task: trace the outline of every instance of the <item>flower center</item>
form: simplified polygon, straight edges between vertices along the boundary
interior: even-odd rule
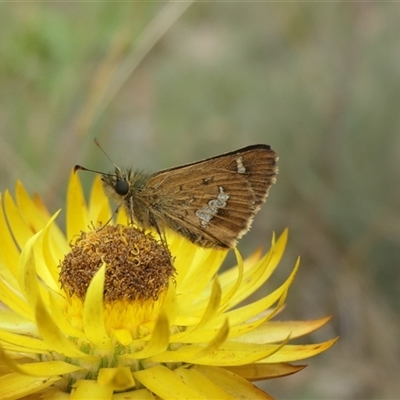
[[[96,272],[105,261],[106,265],[106,274],[104,286],[104,303],[111,303],[118,300],[135,301],[157,300],[160,294],[168,288],[169,280],[173,277],[175,272],[170,253],[167,248],[155,240],[151,235],[132,227],[107,225],[100,229],[88,232],[82,232],[75,242],[71,247],[71,251],[61,263],[60,282],[67,294],[71,297],[75,295],[83,301],[89,284]]]

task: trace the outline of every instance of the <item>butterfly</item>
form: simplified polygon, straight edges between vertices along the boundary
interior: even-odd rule
[[[269,145],[257,144],[196,162],[159,171],[151,174],[120,168],[114,164],[115,168],[113,173],[101,173],[104,190],[108,197],[124,208],[130,220],[145,229],[155,228],[163,242],[165,229],[169,228],[196,244],[205,248],[226,249],[233,248],[241,237],[250,229],[253,219],[268,196],[269,187],[276,181],[278,157]],[[74,169],[97,172],[77,165]]]

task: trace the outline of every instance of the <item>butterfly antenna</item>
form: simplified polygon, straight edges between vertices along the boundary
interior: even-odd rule
[[[98,140],[97,139],[96,137],[94,140],[94,141],[97,146],[103,153],[106,157],[114,166],[117,170],[121,170],[120,169],[114,162],[111,158],[105,151],[101,146]]]
[[[92,172],[103,175],[110,176],[115,176],[115,174],[104,173],[104,172],[99,171],[91,169],[89,169],[85,167],[79,165],[75,165],[74,169],[74,173],[79,170]]]

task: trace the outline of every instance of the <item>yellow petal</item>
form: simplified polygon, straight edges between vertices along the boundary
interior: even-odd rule
[[[210,270],[209,279],[204,279],[206,286],[221,265],[228,252],[224,250],[219,251],[200,247],[190,242],[189,240],[169,229],[166,229],[166,237],[168,245],[172,255],[175,256],[174,265],[178,273],[176,277],[176,283],[181,293],[190,292],[194,284],[198,284],[198,278],[200,277],[198,273],[199,268],[203,268],[204,265],[207,265],[207,269]],[[204,273],[207,271],[201,271]]]
[[[212,340],[208,341],[206,347],[195,355],[192,359],[197,358],[201,358],[209,355],[213,352],[217,350],[226,340],[229,334],[229,325],[227,320],[226,319],[224,323],[221,327],[217,334]]]
[[[19,280],[20,291],[32,308],[36,307],[35,306],[40,292],[42,299],[48,303],[48,291],[46,285],[41,285],[37,275],[37,264],[42,265],[40,268],[42,269],[43,275],[41,280],[48,279],[49,283],[53,280],[50,275],[43,272],[43,266],[40,257],[35,256],[35,251],[37,247],[41,248],[41,240],[43,231],[39,231],[29,239],[22,250],[18,267],[19,271],[18,282]],[[58,289],[58,285],[54,282],[53,283],[54,289]]]
[[[151,357],[149,360],[162,363],[169,362],[184,362],[191,363],[195,360],[196,364],[222,366],[238,365],[249,364],[266,358],[275,353],[287,343],[284,342],[279,346],[267,344],[264,345],[232,342],[225,342],[216,349],[212,347],[211,351],[206,351],[207,347],[198,345],[184,345],[173,351],[169,350]],[[203,356],[204,352],[207,354]]]
[[[181,333],[176,334],[171,337],[170,342],[193,343],[203,343],[207,342],[213,338],[218,330],[218,327],[208,328],[209,327],[201,329],[197,330],[197,329],[190,331],[189,329]],[[247,333],[255,329],[266,321],[271,318],[275,311],[273,308],[272,310],[265,312],[262,317],[257,318],[250,322],[232,326],[230,328],[229,337],[235,339],[233,338],[239,337],[238,342],[243,333]],[[275,309],[280,309],[281,305],[279,302]]]
[[[50,218],[49,213],[43,205],[40,200],[37,196],[32,200],[20,181],[17,181],[16,190],[16,201],[18,209],[26,223],[30,226],[33,232],[37,232],[45,227],[48,222]],[[57,225],[53,224],[50,229],[51,235],[55,242],[65,242],[64,235]]]
[[[38,298],[36,308],[36,317],[38,329],[43,340],[46,344],[49,350],[55,351],[68,357],[88,357],[85,353],[81,352],[74,343],[69,340],[60,329],[56,321],[54,321],[46,308],[40,298]]]
[[[219,317],[214,319],[213,324],[217,324],[221,323],[220,319],[223,317],[229,319],[231,326],[234,326],[242,323],[258,315],[270,307],[283,296],[290,286],[293,281],[299,267],[299,262],[297,262],[292,272],[286,281],[277,289],[266,297],[247,305],[228,312],[223,315]]]
[[[316,344],[306,345],[286,345],[278,351],[271,355],[265,360],[261,359],[258,361],[263,362],[277,363],[284,362],[290,362],[300,360],[307,358],[312,357],[326,350],[332,346],[339,338],[334,338],[334,339],[324,342]],[[276,345],[270,345],[273,346],[278,346]]]
[[[258,249],[243,260],[244,271],[246,278],[248,275],[248,271],[256,265],[260,260],[262,256],[263,252],[262,248],[258,248]],[[228,269],[220,273],[219,276],[224,286],[233,282],[237,279],[238,274],[236,270],[237,266]]]
[[[130,330],[126,329],[116,329],[112,330],[112,332],[113,336],[117,339],[118,342],[124,346],[128,346],[133,340],[132,335]]]
[[[206,342],[206,345],[202,346],[187,345],[179,347],[177,350],[171,351],[169,350],[155,355],[149,358],[150,361],[159,362],[191,362],[195,359],[208,355],[216,350],[225,341],[228,336],[229,332],[229,328],[228,321],[225,321],[223,325],[219,328],[214,337]]]
[[[28,358],[28,355],[31,355],[31,358],[35,358],[39,352],[37,348],[31,348],[21,345],[16,345],[6,342],[2,342],[1,344],[3,349],[9,353],[12,354],[25,354]],[[47,356],[50,354],[47,350],[47,346],[46,349],[40,352],[41,355]]]
[[[7,343],[15,346],[19,346],[21,348],[20,352],[21,351],[40,353],[46,352],[50,350],[46,343],[39,339],[33,337],[22,335],[17,334],[0,330],[0,340],[3,341],[2,345],[7,349]]]
[[[269,268],[272,257],[273,252],[272,249],[256,263],[254,264],[252,268],[248,269],[244,275],[243,282],[235,297],[231,302],[231,306],[238,304],[241,300],[248,297],[252,293],[257,282],[261,280],[264,282],[267,280],[271,273]],[[238,267],[233,268],[235,271]]]
[[[221,288],[217,277],[216,276],[213,282],[212,289],[211,293],[209,297],[209,301],[203,315],[200,320],[193,328],[189,328],[182,332],[177,332],[171,336],[170,341],[175,343],[184,341],[185,343],[189,343],[190,341],[189,337],[202,337],[201,342],[210,339],[217,332],[219,328],[216,328],[211,331],[209,336],[205,339],[202,335],[203,329],[202,329],[212,318],[216,314],[219,309],[221,298]]]
[[[235,399],[263,399],[274,400],[270,396],[243,378],[223,368],[204,366],[196,365],[191,367],[192,369],[199,372],[208,378]]]
[[[43,225],[42,227],[44,227],[46,223],[50,218],[51,216],[46,207],[43,203],[40,197],[36,194],[34,194],[32,200],[24,189],[23,189],[24,194],[22,195],[26,200],[27,201],[33,203],[29,207],[32,211],[35,210],[35,213],[38,213],[42,215]],[[56,243],[61,242],[66,244],[65,236],[61,229],[55,224],[53,224],[51,230],[51,236]],[[20,195],[17,190],[17,202],[19,205],[19,197]]]
[[[169,343],[170,329],[168,318],[165,311],[163,309],[159,315],[155,324],[152,336],[144,349],[133,354],[129,354],[124,358],[130,358],[139,359],[148,358],[163,351],[167,348]]]
[[[35,206],[40,213],[43,214],[44,218],[47,220],[50,216],[50,215],[47,208],[43,202],[40,196],[36,193],[34,193],[32,197]]]
[[[193,264],[190,272],[182,283],[177,285],[177,295],[179,296],[180,314],[186,314],[193,315],[195,311],[193,308],[193,304],[195,301],[196,308],[202,313],[208,300],[207,296],[203,296],[203,303],[198,302],[200,295],[207,286],[220,267],[227,253],[226,251],[211,251],[200,249],[196,252],[203,255],[200,263],[195,262],[202,268],[201,273],[199,273],[199,268],[196,268]],[[179,279],[179,270],[177,266],[178,274],[177,279]],[[207,264],[207,268],[203,267]]]
[[[33,322],[34,318],[33,312],[30,305],[26,303],[24,299],[7,285],[0,278],[0,301],[12,310],[17,314],[24,318]]]
[[[53,281],[56,282],[56,289],[53,290],[59,291],[58,278],[59,280],[59,266],[60,262],[64,257],[70,250],[65,238],[66,237],[62,237],[57,240],[54,236],[54,229],[56,225],[51,223],[58,214],[58,212],[51,217],[49,222],[43,232],[42,244],[43,262],[44,267],[48,270],[51,276]]]
[[[169,322],[169,326],[171,326],[176,325],[175,321],[178,310],[178,301],[176,293],[176,287],[175,283],[173,279],[170,279],[168,288],[167,293],[163,301],[162,307],[162,311],[165,312],[166,315]]]
[[[0,236],[1,240],[0,253],[0,260],[2,276],[7,279],[7,280],[14,288],[17,287],[16,282],[9,278],[7,271],[15,278],[17,277],[17,268],[19,256],[19,251],[12,236],[3,211],[3,200],[1,192],[0,194]]]
[[[263,253],[263,249],[260,247],[250,255],[244,261],[245,270],[249,269],[255,265],[261,258]]]
[[[244,271],[244,265],[243,260],[237,248],[234,249],[237,261],[237,265],[238,275],[236,280],[230,289],[223,291],[225,292],[222,299],[221,304],[221,311],[223,311],[227,309],[229,305],[231,300],[237,293],[242,284]]]
[[[175,399],[179,400],[198,399],[204,398],[199,392],[189,385],[181,380],[181,378],[167,367],[161,365],[138,371],[133,373],[134,377],[153,393],[163,399]]]
[[[18,179],[16,186],[15,196],[18,209],[21,214],[23,218],[32,228],[32,232],[37,232],[42,229],[43,229],[46,224],[47,219],[43,214],[39,212],[36,206],[24,188],[21,182]]]
[[[109,203],[104,193],[103,186],[100,175],[96,175],[91,190],[89,202],[89,208],[90,220],[97,224],[101,224],[103,225],[108,222],[111,217],[111,211]]]
[[[318,320],[308,321],[269,321],[258,327],[250,332],[241,335],[233,340],[250,343],[272,343],[282,341],[290,334],[290,338],[293,339],[305,335],[318,329],[329,321],[331,317],[327,317]]]
[[[8,223],[16,242],[18,246],[22,249],[25,244],[34,233],[35,233],[23,218],[21,214],[8,191],[6,191],[4,197],[4,208]]]
[[[36,333],[36,327],[34,323],[19,315],[14,312],[7,309],[0,309],[0,330],[4,330],[8,332],[12,332],[16,333],[21,334],[21,333],[31,335]]]
[[[300,371],[306,367],[305,365],[293,365],[285,363],[270,364],[268,363],[255,363],[238,366],[228,366],[224,368],[250,381],[255,381],[275,378],[290,375]]]
[[[121,206],[116,213],[116,224],[119,225],[128,225],[132,223],[131,219],[130,219],[125,210]]]
[[[284,343],[277,347],[268,344],[262,345],[244,344],[240,344],[232,342],[225,342],[218,350],[213,353],[201,358],[196,358],[196,364],[219,366],[227,366],[249,364],[261,360],[269,360],[270,357],[285,345]]]
[[[188,273],[191,270],[193,261],[198,248],[199,247],[194,245],[182,236],[176,234],[172,231],[170,229],[166,229],[166,235],[168,246],[172,255],[177,256],[174,261],[174,265],[177,271],[179,271],[176,277],[176,282],[178,287],[180,287],[185,279]]]
[[[112,346],[111,340],[107,332],[104,321],[104,312],[103,301],[104,283],[106,266],[104,262],[94,276],[88,287],[84,303],[84,317],[83,315],[85,335],[90,342],[98,347],[105,349],[110,349]]]
[[[0,358],[2,362],[9,367],[9,369],[24,375],[39,377],[54,376],[71,373],[82,369],[82,368],[65,362],[59,361],[38,362],[32,363],[19,364],[6,355],[6,354],[0,347]]]
[[[48,244],[43,242],[44,240],[44,236],[48,237],[50,231],[53,226],[53,222],[58,215],[60,211],[58,211],[49,219],[46,225],[40,234],[37,241],[34,245],[35,259],[35,268],[36,272],[44,283],[52,290],[59,291],[59,287],[58,280],[59,271],[57,267],[59,262],[55,263],[52,257],[50,257],[50,253],[45,250],[50,250]],[[46,257],[43,255],[46,254]]]
[[[181,378],[181,380],[198,391],[200,395],[206,399],[230,400],[234,400],[235,398],[226,392],[216,384],[207,377],[198,371],[192,368],[181,367],[173,371]]]
[[[235,306],[248,297],[264,284],[268,278],[272,275],[279,263],[283,255],[287,240],[288,230],[285,229],[277,241],[273,243],[269,251],[262,259],[246,272],[243,279],[243,283],[230,303],[230,307]],[[224,275],[223,273],[220,280],[225,283]]]
[[[51,361],[45,362],[41,361],[36,363],[28,363],[20,365],[20,369],[27,375],[36,376],[56,376],[60,375],[67,374],[84,369],[78,366],[73,365],[66,362],[58,361]]]
[[[39,293],[39,287],[36,272],[35,259],[33,247],[36,242],[39,238],[42,232],[38,232],[27,240],[27,241],[21,252],[19,263],[19,274],[18,279],[21,292],[24,296],[28,303],[34,306],[36,304]]]
[[[272,308],[260,313],[249,321],[244,323],[236,324],[231,328],[230,334],[230,338],[234,340],[235,338],[239,338],[244,335],[256,329],[261,325],[265,324],[269,320],[278,312],[282,309],[284,303],[286,298],[286,292],[283,292],[280,298],[278,299],[278,303]],[[260,343],[267,343],[267,341],[264,341]]]
[[[41,395],[40,400],[70,400],[69,393],[62,391],[55,385],[53,385],[53,386],[49,388],[41,393],[39,394]],[[35,397],[31,398],[29,397],[25,400],[39,400]]]
[[[71,325],[69,320],[68,320],[64,311],[66,307],[65,305],[66,301],[60,294],[49,291],[48,296],[49,294],[49,302],[48,307],[51,313],[53,321],[57,321],[58,326],[65,335],[70,337],[81,338],[84,336],[84,333]]]
[[[204,346],[192,345],[184,345],[175,350],[169,350],[162,353],[156,355],[151,358],[150,361],[158,363],[181,362],[191,363],[195,359],[197,354],[204,350]]]
[[[20,373],[12,373],[0,377],[0,398],[3,400],[9,400],[20,399],[24,397],[37,392],[50,386],[55,382],[61,378],[57,377],[34,377],[18,374]]]
[[[72,241],[74,236],[80,233],[80,231],[85,231],[90,223],[87,209],[83,191],[78,175],[78,174],[72,172],[70,178],[67,195],[66,225],[67,237],[67,241],[70,242]]]
[[[86,400],[90,399],[103,400],[111,400],[113,395],[113,391],[111,388],[102,386],[95,381],[89,380],[79,380],[73,385],[73,389],[70,396],[70,400]]]
[[[218,311],[220,306],[221,298],[221,288],[217,276],[216,276],[213,281],[212,289],[211,293],[209,297],[209,301],[204,313],[201,319],[194,329],[197,330],[201,328],[207,324],[214,316]]]
[[[50,388],[46,390],[42,395],[41,393],[41,399],[39,400],[70,400],[70,394],[59,390],[55,385]],[[35,398],[33,399],[29,399],[29,398],[26,400],[36,400]]]
[[[129,391],[121,393],[113,394],[112,399],[113,400],[154,400],[155,398],[153,395],[149,390],[145,389],[141,389],[139,390]]]
[[[100,368],[97,380],[100,386],[105,386],[110,388],[114,391],[124,391],[135,386],[135,382],[133,378],[129,367],[121,367],[117,368]]]

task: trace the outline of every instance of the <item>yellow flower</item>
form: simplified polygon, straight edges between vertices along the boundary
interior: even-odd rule
[[[109,204],[103,193],[100,180],[96,178],[87,207],[78,177],[72,174],[68,191],[66,226],[66,237],[54,221],[59,212],[51,217],[38,196],[30,197],[19,182],[16,188],[16,204],[7,191],[1,199],[0,219],[0,399],[38,398],[49,399],[201,399],[271,398],[250,382],[291,374],[304,368],[287,363],[313,356],[329,348],[336,340],[307,345],[288,344],[288,341],[317,329],[329,320],[272,322],[271,318],[281,310],[298,267],[298,261],[287,281],[265,297],[244,305],[240,305],[270,277],[282,257],[287,239],[286,230],[277,240],[273,239],[269,252],[262,257],[259,251],[244,261],[236,250],[237,265],[222,273],[217,273],[227,252],[200,248],[169,232],[167,239],[173,262],[166,248],[148,234],[128,226],[122,212],[117,215],[118,225],[106,224],[111,215]]]

